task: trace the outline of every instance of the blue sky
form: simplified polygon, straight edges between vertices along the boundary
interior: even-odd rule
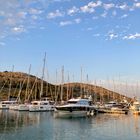
[[[80,70],[82,66],[83,72],[83,78],[86,82],[86,76],[88,73],[89,80],[101,79],[115,79],[116,77],[128,81],[139,81],[140,71],[140,54],[139,56],[140,48],[140,0],[35,0],[0,0],[0,71],[8,70],[8,71],[12,70],[12,65],[14,65],[14,71],[28,72],[30,63],[32,66],[31,73],[41,75],[41,69],[42,69],[44,53],[46,52],[47,56],[47,67],[48,73],[47,79],[54,83],[56,70],[58,71],[58,77],[61,77],[61,68],[64,64],[65,80],[67,82],[68,72],[70,76],[70,81],[80,81]]]

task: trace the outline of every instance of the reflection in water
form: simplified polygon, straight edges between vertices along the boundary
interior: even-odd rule
[[[135,140],[139,140],[140,134],[140,116],[133,116],[132,114],[126,115],[121,114],[117,115],[113,114],[98,114],[95,116],[87,118],[62,118],[54,118],[52,112],[20,112],[4,110],[0,110],[0,140],[34,140],[73,140],[86,140],[84,139],[91,140],[124,140],[130,140],[134,139]]]
[[[38,123],[39,125],[40,118],[40,114],[33,114],[35,115],[28,113],[30,112],[18,112],[10,110],[11,111],[6,110],[2,110],[0,113],[0,120],[3,120],[1,121],[0,122],[0,133],[6,132],[8,133],[10,131],[15,131],[24,126],[32,125],[33,124]]]

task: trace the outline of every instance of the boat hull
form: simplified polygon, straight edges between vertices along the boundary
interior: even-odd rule
[[[5,104],[1,104],[0,107],[0,109],[9,109],[9,105]]]
[[[29,111],[32,112],[38,112],[49,111],[53,111],[54,110],[51,106],[47,106],[37,105],[30,105],[29,107]]]
[[[29,105],[21,104],[18,106],[18,111],[29,111]]]
[[[54,114],[55,114],[55,117],[86,117],[87,115],[87,111],[71,111],[73,112],[69,111],[60,111],[56,110]]]
[[[128,110],[122,109],[106,109],[100,108],[102,109],[98,109],[98,113],[106,113],[119,114],[128,114]]]
[[[140,115],[140,111],[133,111],[133,114],[136,115]]]

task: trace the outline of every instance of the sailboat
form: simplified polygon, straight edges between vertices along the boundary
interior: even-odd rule
[[[8,109],[11,107],[9,106],[13,106],[18,103],[16,102],[18,101],[13,100],[15,101],[11,100],[10,99],[11,92],[12,78],[12,74],[11,72],[10,74],[10,78],[9,89],[8,96],[8,100],[4,101],[1,101],[0,104],[0,109]],[[14,71],[14,66],[12,66],[12,73]]]
[[[43,85],[44,73],[45,69],[46,57],[46,52],[45,54],[43,66],[42,76],[41,83],[40,99],[41,100],[32,101],[30,105],[29,106],[29,111],[32,112],[48,111],[50,111],[54,110],[54,106],[50,104],[50,100],[49,102],[47,98],[43,99],[41,99],[43,92]]]

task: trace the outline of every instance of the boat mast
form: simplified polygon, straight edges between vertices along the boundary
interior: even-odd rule
[[[55,83],[55,104],[57,101],[58,96],[57,91],[57,69],[56,71],[55,78],[56,76]]]
[[[64,78],[64,66],[62,66],[62,72],[61,70],[62,74],[61,85],[61,91],[60,100],[62,103],[63,99],[63,90]]]
[[[44,74],[45,69],[46,57],[46,51],[45,54],[43,61],[44,61],[43,66],[42,73],[41,84],[40,97],[40,101],[43,94],[43,86]]]
[[[12,71],[10,75],[10,79],[9,90],[8,96],[8,100],[10,100],[11,93],[11,89],[12,79],[12,73],[14,70],[14,64],[12,67]]]
[[[82,82],[82,71],[83,73],[82,69],[82,65],[81,68],[81,84],[80,89],[81,97],[82,99],[82,92],[83,94],[82,89],[82,85],[83,87]]]
[[[29,93],[29,87],[30,75],[31,68],[31,64],[30,64],[28,73],[27,84],[26,88],[25,101],[27,100],[27,97]]]
[[[69,73],[68,71],[68,75],[67,84],[67,96],[66,100],[68,101],[69,95]]]

